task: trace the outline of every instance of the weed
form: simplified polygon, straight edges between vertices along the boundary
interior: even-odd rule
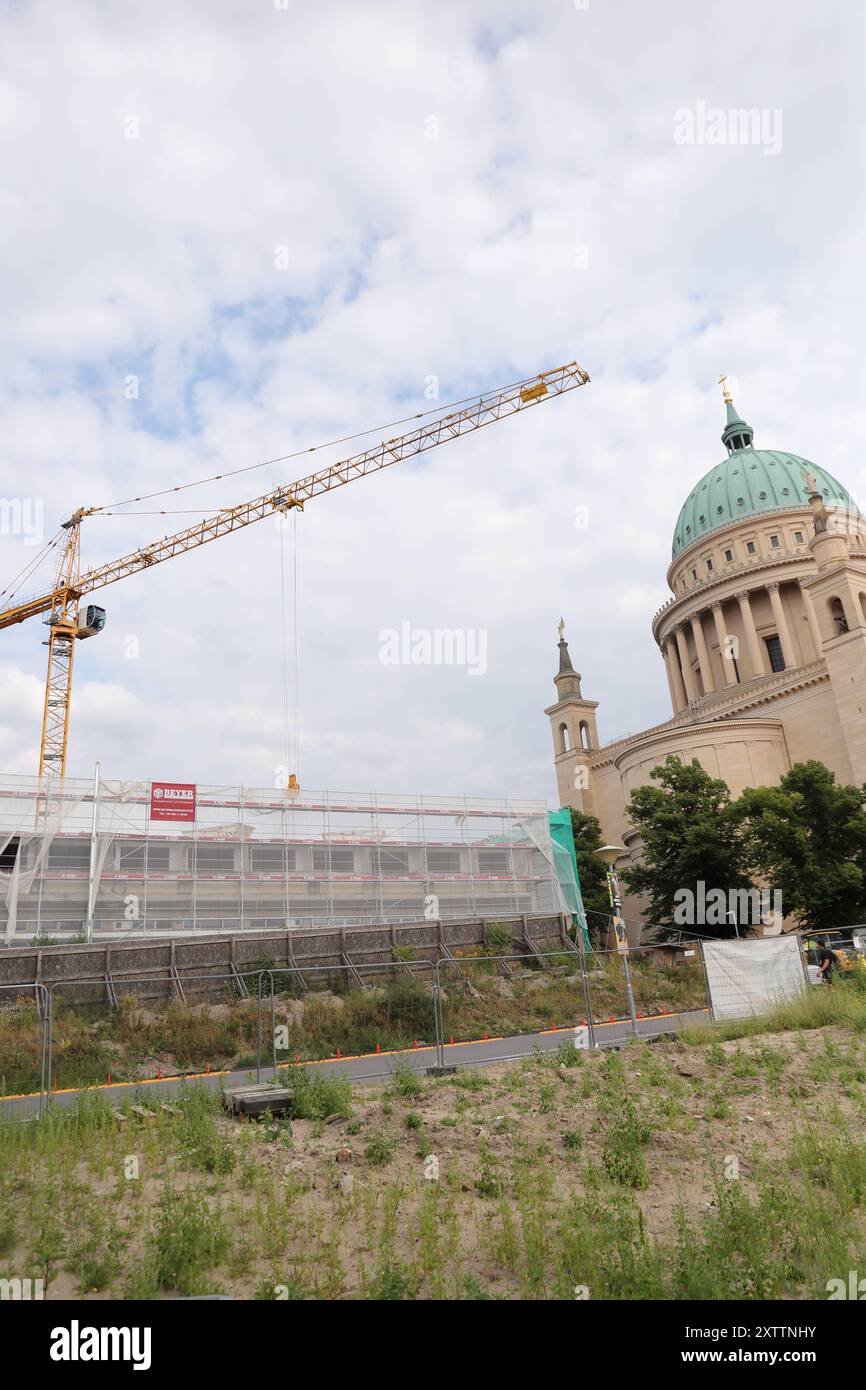
[[[229,1251],[230,1241],[219,1210],[211,1210],[203,1196],[193,1191],[180,1193],[167,1189],[163,1194],[157,1213],[155,1226],[148,1243],[152,1258],[152,1273],[156,1287],[163,1290],[174,1290],[185,1296],[214,1291],[213,1271],[223,1260]]]
[[[498,1174],[496,1160],[488,1146],[482,1145],[480,1149],[480,1163],[475,1182],[475,1190],[478,1196],[484,1198],[497,1198],[502,1195],[503,1187],[501,1179]]]
[[[406,1062],[400,1059],[397,1064],[393,1079],[393,1090],[396,1095],[403,1098],[416,1096],[422,1092],[424,1088],[422,1081],[415,1070]]]
[[[365,1156],[368,1164],[374,1167],[387,1165],[393,1157],[395,1146],[395,1140],[379,1131],[374,1131],[369,1135],[365,1151]]]

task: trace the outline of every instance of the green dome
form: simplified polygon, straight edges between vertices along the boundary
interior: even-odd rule
[[[824,500],[857,511],[856,505],[846,489],[821,467],[794,454],[773,450],[756,450],[752,446],[753,431],[734,412],[732,405],[728,403],[728,422],[722,438],[730,450],[728,457],[704,475],[684,503],[676,522],[672,548],[673,557],[714,530],[757,514],[784,509],[808,509],[810,488],[803,474],[814,479]]]

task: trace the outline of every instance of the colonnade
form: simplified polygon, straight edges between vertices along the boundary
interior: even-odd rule
[[[752,607],[754,599],[761,593],[767,593],[786,670],[800,665],[787,614],[782,602],[779,582],[773,581],[761,587],[738,592],[724,600],[719,600],[681,620],[664,639],[662,648],[673,707],[677,713],[698,699],[770,673],[766,650],[757,630]],[[794,581],[799,589],[806,619],[816,653],[821,654],[822,642],[817,617],[809,594],[800,581]],[[721,660],[717,667],[712,663],[703,622],[710,613]],[[732,633],[724,614],[724,603],[737,603],[739,616],[739,633]],[[693,652],[689,651],[688,638],[690,630]]]

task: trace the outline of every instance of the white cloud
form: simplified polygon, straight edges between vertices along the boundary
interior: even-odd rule
[[[426,408],[425,378],[439,376],[443,401],[576,357],[592,370],[593,385],[537,411],[314,502],[299,522],[302,779],[309,785],[548,795],[553,784],[545,705],[552,698],[557,618],[565,616],[574,659],[608,738],[666,717],[666,681],[648,623],[665,594],[671,532],[682,498],[721,454],[720,370],[738,377],[738,405],[763,442],[816,458],[863,496],[866,483],[858,376],[861,213],[850,193],[862,115],[854,13],[822,14],[817,48],[814,7],[792,0],[729,4],[722,30],[713,11],[612,0],[585,10],[494,0],[411,8],[386,0],[285,10],[220,1],[107,8],[83,1],[4,9],[0,67],[5,277],[0,295],[0,496],[40,496],[50,530],[76,505],[113,501],[235,468]],[[279,533],[268,522],[103,592],[109,627],[78,652],[71,769],[87,776],[98,757],[109,774],[270,784],[282,757]],[[27,770],[36,755],[44,630],[38,622],[0,633],[0,759],[5,770]],[[486,629],[490,657],[484,678],[441,668],[385,668],[378,659],[378,631],[400,623]],[[772,160],[757,149],[675,145],[674,111],[696,103],[784,109],[784,149]],[[344,446],[147,505],[221,507],[347,452]],[[85,560],[107,559],[192,517],[95,518],[84,525]],[[0,583],[29,560],[16,537],[0,536]],[[140,377],[139,400],[123,398],[127,375]],[[139,639],[139,659],[125,659],[125,637]],[[288,270],[274,266],[278,245],[288,246]],[[574,528],[575,507],[587,508],[588,528]]]

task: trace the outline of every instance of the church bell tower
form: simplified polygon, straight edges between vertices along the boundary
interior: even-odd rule
[[[559,625],[559,668],[554,680],[557,696],[556,702],[544,711],[550,720],[555,752],[555,763],[560,805],[580,810],[587,814],[597,815],[592,784],[590,763],[593,752],[598,749],[598,736],[595,712],[599,703],[585,699],[581,692],[581,676],[573,667],[564,633],[564,622],[561,618]]]

